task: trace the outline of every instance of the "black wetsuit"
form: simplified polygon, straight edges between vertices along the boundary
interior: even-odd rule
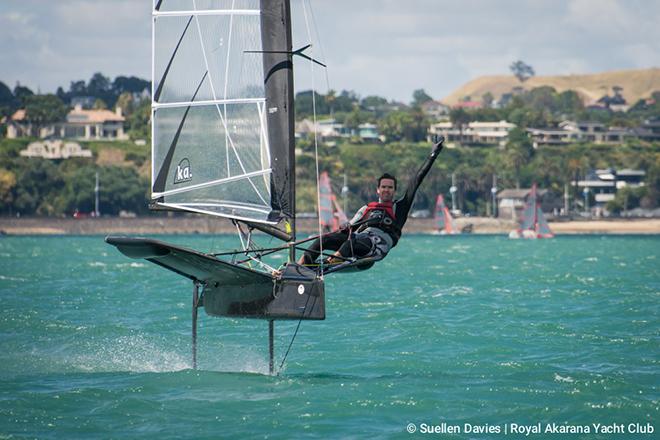
[[[417,190],[432,166],[442,148],[442,143],[435,144],[431,153],[420,168],[415,176],[409,183],[404,196],[396,200],[393,204],[393,209],[395,216],[393,228],[382,229],[378,226],[362,225],[357,225],[357,232],[348,228],[328,234],[323,237],[323,251],[338,251],[342,257],[374,257],[384,258],[391,248],[397,244],[401,231],[407,220]],[[321,242],[319,238],[310,245],[304,255],[306,265],[313,263],[320,254]],[[366,205],[357,212],[350,224],[361,223],[362,213],[367,209]]]

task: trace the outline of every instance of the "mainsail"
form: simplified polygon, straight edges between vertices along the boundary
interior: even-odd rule
[[[540,206],[537,195],[537,187],[534,183],[528,196],[520,221],[520,225],[518,231],[512,231],[510,238],[551,238],[555,236],[550,229]]]
[[[274,224],[293,221],[295,209],[294,186],[295,182],[293,104],[293,83],[288,1],[280,0],[161,0],[155,2],[153,16],[153,68],[152,199],[156,206],[232,218],[246,222]]]
[[[320,206],[320,221],[321,225],[326,231],[330,231],[338,229],[340,225],[348,221],[347,217],[341,207],[340,207],[332,190],[331,183],[328,173],[325,171],[321,173],[319,180]]]
[[[201,307],[211,316],[269,319],[269,371],[274,372],[273,321],[277,319],[325,319],[324,279],[315,271],[295,263],[295,193],[293,73],[289,0],[155,0],[153,14],[152,205],[158,209],[173,209],[229,218],[236,224],[244,249],[218,254],[210,254],[146,238],[107,237],[106,241],[128,257],[144,259],[192,280],[193,284],[193,367],[196,361],[196,337],[197,309]],[[285,246],[270,249],[259,248],[252,240],[252,229],[258,229],[288,242]],[[261,257],[280,250],[289,254],[289,262],[278,269],[269,266]],[[303,48],[294,53],[318,63],[302,53]]]
[[[454,234],[458,232],[455,229],[451,215],[446,205],[445,204],[443,196],[439,194],[436,199],[435,212],[434,218],[438,231],[443,234]]]

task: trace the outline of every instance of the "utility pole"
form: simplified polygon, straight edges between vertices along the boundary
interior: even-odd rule
[[[569,187],[568,183],[565,183],[564,190],[564,215],[569,215],[569,207],[570,203],[569,196]]]
[[[584,201],[585,211],[584,209],[585,214],[588,214],[589,212],[589,188],[587,187],[585,187],[583,191],[584,197]]]
[[[96,174],[95,193],[95,209],[94,213],[96,218],[100,217],[99,196],[99,192],[100,188],[99,183],[99,174],[97,170]]]
[[[457,189],[455,179],[455,173],[452,173],[452,185],[450,188],[450,192],[452,200],[452,213],[455,214],[457,210],[455,196]]]
[[[492,214],[493,218],[497,218],[497,196],[496,198],[497,192],[497,178],[496,174],[493,174],[493,182],[491,190],[492,198]]]
[[[347,185],[347,176],[346,172],[344,172],[343,177],[344,183],[343,181],[343,186],[341,190],[342,197],[343,201],[343,210],[346,215],[347,209],[347,197],[349,190],[348,186]]]

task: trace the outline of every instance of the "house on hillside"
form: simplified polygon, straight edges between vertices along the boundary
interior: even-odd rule
[[[311,119],[304,119],[296,123],[295,132],[297,138],[308,137],[312,137],[316,133],[317,138],[324,142],[332,142],[342,138],[349,138],[352,136],[358,136],[362,141],[369,142],[380,142],[383,140],[379,132],[376,124],[368,123],[361,124],[355,129],[351,129],[333,119],[328,119],[317,121],[315,125]]]
[[[632,129],[631,131],[634,136],[642,140],[649,142],[656,142],[660,141],[660,118],[652,118],[646,120],[639,126]]]
[[[533,147],[535,149],[541,146],[552,146],[565,145],[578,142],[579,140],[579,132],[562,128],[528,128],[526,130],[532,141]]]
[[[630,135],[629,131],[625,129],[616,127],[609,127],[602,123],[598,122],[581,122],[565,121],[559,124],[560,128],[578,133],[579,140],[599,144],[615,144],[622,143],[625,137]]]
[[[38,126],[28,121],[25,109],[19,109],[14,112],[6,121],[7,130],[6,137],[10,139],[25,137],[31,137],[44,138],[55,135],[55,126],[53,125]]]
[[[627,129],[615,127],[608,127],[601,123],[597,122],[584,122],[562,121],[557,128],[530,128],[526,129],[533,143],[534,148],[541,146],[551,146],[566,145],[578,142],[588,142],[598,144],[618,144],[623,143],[626,138],[634,134]]]
[[[446,105],[439,101],[433,100],[424,102],[421,106],[423,113],[433,119],[438,120],[449,114],[450,107]]]
[[[506,121],[490,122],[481,122],[477,121],[471,122],[464,126],[461,133],[460,127],[453,126],[452,122],[446,121],[433,124],[429,127],[428,136],[428,140],[431,141],[437,136],[443,136],[448,143],[457,142],[468,145],[485,145],[502,146],[506,144],[509,132],[517,126]]]
[[[65,121],[37,127],[28,120],[24,109],[17,110],[9,119],[7,123],[7,138],[34,137],[43,138],[61,138],[85,140],[125,140],[129,138],[124,129],[125,119],[119,106],[114,112],[109,110],[95,110],[85,109],[79,104],[67,114]]]
[[[457,109],[461,108],[466,109],[475,109],[482,108],[483,106],[483,102],[478,101],[466,100],[467,101],[463,101],[459,102],[452,106],[452,108]]]
[[[604,95],[598,100],[596,104],[603,108],[606,108],[612,111],[617,112],[626,112],[630,107],[623,96],[619,93],[615,92],[614,96]]]
[[[523,189],[504,189],[497,194],[498,206],[498,218],[510,219],[517,221],[521,216],[525,206],[527,198],[531,192],[531,188],[527,188]],[[544,199],[548,191],[539,189],[537,192],[537,197],[541,202],[541,207],[543,211],[551,211],[553,208],[551,201]]]
[[[66,122],[61,125],[60,137],[65,138],[71,138],[89,140],[124,140],[128,139],[128,135],[124,131],[124,124],[125,120],[119,107],[113,112],[109,110],[85,110],[81,106],[77,106],[66,116]]]
[[[582,194],[593,195],[593,199],[595,203],[594,209],[597,215],[601,213],[606,203],[614,199],[618,190],[622,188],[629,187],[636,188],[644,185],[643,181],[646,175],[646,171],[627,169],[618,170],[611,168],[606,169],[598,169],[589,171],[583,180],[573,181],[571,185],[579,187]]]

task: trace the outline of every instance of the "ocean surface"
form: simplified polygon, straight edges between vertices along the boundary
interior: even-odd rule
[[[286,361],[276,376],[268,376],[268,326],[266,321],[211,318],[199,310],[198,370],[191,369],[191,282],[150,263],[126,258],[99,237],[0,237],[0,438],[96,439],[157,438],[161,439],[328,438],[660,438],[660,236],[575,236],[535,241],[509,240],[502,236],[465,236],[455,237],[407,235],[385,260],[367,272],[329,275],[326,279],[326,321],[303,322]],[[235,237],[190,235],[157,237],[204,251],[234,248]],[[278,368],[298,322],[277,322],[275,328],[276,361]]]

